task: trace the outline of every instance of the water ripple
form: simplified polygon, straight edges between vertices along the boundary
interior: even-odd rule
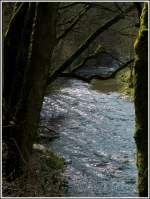
[[[52,85],[51,90],[44,99],[41,115],[41,122],[56,129],[60,134],[60,138],[50,143],[50,147],[59,154],[63,156],[69,163],[64,174],[68,180],[68,188],[65,196],[77,196],[84,197],[88,196],[91,197],[95,196],[100,197],[107,196],[121,196],[128,197],[137,196],[135,178],[136,180],[135,151],[135,144],[133,139],[134,123],[134,107],[133,103],[120,98],[120,94],[116,92],[104,92],[93,90],[90,85],[81,81],[73,79],[66,79],[64,81],[60,79]]]

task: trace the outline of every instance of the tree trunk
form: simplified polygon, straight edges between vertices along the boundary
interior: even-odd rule
[[[138,179],[138,185],[139,195],[145,197],[149,196],[148,195],[148,4],[144,2],[144,6],[142,11],[140,25],[140,29],[134,46],[136,55],[135,56],[135,105],[136,121],[136,125],[135,138],[137,149],[137,157]]]
[[[52,52],[55,45],[56,39],[55,28],[57,8],[57,3],[38,3],[37,8],[37,15],[35,24],[34,31],[32,46],[32,52],[29,65],[28,64],[27,70],[25,74],[23,87],[22,92],[23,90],[18,107],[19,107],[16,116],[19,120],[23,123],[21,127],[21,132],[17,136],[17,143],[19,143],[23,156],[27,160],[29,156],[32,149],[32,145],[35,137],[36,137],[36,133],[39,121],[40,113],[44,95],[45,90],[47,85],[47,81],[49,73],[50,63]]]
[[[17,10],[15,10],[9,26],[9,28],[4,38],[4,82],[3,89],[4,87],[3,93],[3,97],[4,97],[7,104],[8,104],[9,99],[13,82],[15,77],[16,77],[17,71],[17,60],[18,56],[17,56],[20,45],[22,40],[22,36],[28,10],[29,4],[27,3],[21,3]],[[8,80],[9,78],[9,82]]]
[[[30,37],[32,30],[32,25],[33,19],[35,12],[35,4],[23,3],[17,3],[16,7],[14,8],[14,12],[7,31],[4,38],[4,58],[3,67],[4,71],[3,99],[3,141],[8,142],[8,158],[6,163],[5,168],[6,175],[10,175],[11,172],[13,177],[13,173],[17,173],[17,169],[15,169],[21,156],[20,150],[16,142],[16,136],[18,128],[13,120],[15,120],[14,118],[16,107],[22,87],[23,83],[24,73],[26,67],[28,54],[28,50],[30,42]]]
[[[23,19],[26,16],[25,24],[21,26],[22,18],[14,18],[14,21],[11,22],[9,31],[10,38],[14,46],[10,46],[9,42],[3,47],[7,48],[7,52],[14,47],[15,51],[14,56],[6,54],[6,60],[9,60],[6,66],[4,61],[4,68],[7,66],[7,70],[5,74],[4,99],[6,99],[6,104],[10,106],[14,105],[13,111],[9,109],[8,114],[12,113],[11,122],[13,125],[9,125],[9,119],[6,124],[9,126],[4,132],[9,141],[9,155],[8,162],[5,164],[8,166],[7,175],[13,171],[15,172],[14,177],[16,174],[20,167],[22,171],[23,166],[27,164],[29,158],[32,151],[32,146],[35,139],[40,116],[40,113],[43,99],[49,73],[50,63],[52,52],[55,45],[56,40],[56,36],[55,29],[56,23],[57,9],[58,3],[24,3],[25,7],[29,5],[29,11],[27,8],[25,13],[19,12],[18,16],[22,14]],[[16,26],[19,26],[19,38],[15,37],[14,32],[16,30]],[[21,76],[15,75],[16,72],[20,72]],[[11,58],[13,61],[13,67],[11,67]],[[9,82],[9,76],[11,76],[11,82]],[[19,88],[20,92],[18,93],[17,85]],[[19,42],[15,45],[16,40]],[[9,135],[7,133],[9,128]],[[17,66],[15,65],[17,62]],[[17,91],[17,95],[15,94]]]
[[[6,36],[4,46],[4,59],[5,69],[4,73],[5,77],[4,81],[4,97],[6,101],[9,115],[12,115],[15,110],[14,109],[18,101],[23,82],[24,73],[26,68],[28,56],[28,52],[30,44],[30,39],[32,31],[32,26],[35,15],[35,4],[33,3],[27,4],[29,3],[22,3],[22,4],[13,18],[13,22],[11,22],[8,33]],[[18,32],[18,35],[16,35],[16,28]],[[8,80],[9,77],[9,82]]]

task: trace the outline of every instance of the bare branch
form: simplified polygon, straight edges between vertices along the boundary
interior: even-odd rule
[[[50,132],[57,133],[55,130],[43,125],[40,125],[39,128],[45,128]]]
[[[134,4],[137,10],[139,19],[140,19],[141,14],[142,10],[142,7],[141,2],[134,2]]]
[[[87,61],[93,58],[96,58],[99,54],[103,53],[101,54],[106,54],[110,55],[113,59],[117,61],[121,64],[123,64],[123,62],[114,56],[109,52],[106,51],[102,49],[100,52],[96,53],[94,53],[88,56],[82,61],[81,62],[81,63],[74,67],[75,68],[71,71],[74,72],[80,68],[83,67],[84,63],[85,65]]]
[[[68,21],[64,21],[62,22],[57,24],[57,26],[63,26],[67,25],[71,23],[73,23],[73,22],[77,16],[74,16],[70,18],[69,17]]]
[[[111,9],[110,8],[103,5],[99,3],[93,2],[80,2],[80,3],[88,5],[92,5],[90,6],[100,8],[109,12],[117,12],[115,10]]]
[[[71,3],[60,7],[57,9],[61,10],[72,7],[73,6],[80,4],[80,2],[73,2]]]
[[[84,81],[89,82],[93,79],[106,80],[111,79],[116,77],[114,76],[116,76],[118,72],[127,67],[132,63],[134,62],[134,59],[132,59],[130,60],[125,63],[124,63],[110,75],[108,76],[94,75],[90,77],[84,77],[74,73],[61,73],[61,76],[66,77],[70,77],[79,79]]]
[[[134,59],[132,59],[123,64],[117,69],[109,76],[104,77],[102,76],[95,76],[91,77],[91,79],[90,80],[94,78],[95,78],[103,80],[112,79],[110,78],[115,78],[116,74],[121,70],[127,67],[132,63],[134,62]]]
[[[128,37],[135,38],[137,36],[134,34],[125,32],[114,30],[113,31],[117,34],[118,34],[122,36],[127,36]]]
[[[18,151],[21,158],[25,165],[26,163],[27,165],[27,162],[24,158],[23,154],[17,142],[14,138],[10,138],[10,141],[11,139],[14,143]]]
[[[50,83],[61,73],[71,64],[72,64],[75,59],[87,48],[88,48],[91,43],[102,33],[109,28],[114,24],[118,22],[120,19],[124,18],[124,15],[120,14],[119,14],[107,22],[99,28],[87,38],[83,44],[78,48],[76,52],[71,55],[70,58],[65,61],[64,64],[61,65],[49,78],[48,83]],[[134,6],[133,5],[129,7],[125,10],[125,13],[127,13],[134,9]]]
[[[117,2],[114,2],[114,4],[118,11],[119,9],[120,13],[123,13],[123,11]]]
[[[92,7],[88,5],[88,6],[85,7],[84,10],[81,11],[78,16],[76,16],[72,24],[58,37],[57,40],[58,41],[67,35],[79,21],[84,15],[84,14]]]

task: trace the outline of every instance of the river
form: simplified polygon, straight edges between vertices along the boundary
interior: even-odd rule
[[[80,80],[68,78],[59,78],[48,88],[45,96],[41,113],[41,122],[51,128],[60,133],[60,137],[49,143],[49,147],[54,151],[65,158],[67,165],[64,174],[67,180],[68,184],[66,189],[65,196],[96,197],[132,197],[137,196],[136,183],[136,176],[137,174],[135,160],[135,145],[133,137],[134,129],[134,122],[135,118],[134,111],[134,103],[121,97],[121,94],[116,91],[116,87],[114,81],[110,82],[104,81],[100,83],[96,81],[91,84],[86,83]]]

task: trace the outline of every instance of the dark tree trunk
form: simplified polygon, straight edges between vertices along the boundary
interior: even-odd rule
[[[26,67],[28,54],[28,50],[30,42],[30,38],[32,30],[33,17],[35,13],[34,9],[36,4],[22,3],[17,3],[16,7],[14,8],[14,12],[7,31],[4,38],[4,56],[3,54],[4,59],[3,66],[4,70],[3,101],[3,140],[8,143],[8,158],[6,163],[6,167],[5,169],[6,175],[10,175],[11,172],[12,175],[18,171],[16,168],[18,164],[18,160],[20,159],[21,155],[19,148],[16,142],[17,127],[15,123],[15,117],[14,119],[15,114],[16,106],[18,102],[23,83],[24,73]]]
[[[10,23],[9,28],[4,39],[4,83],[3,88],[4,88],[3,92],[3,96],[5,99],[7,105],[8,105],[9,99],[11,94],[12,86],[14,80],[17,74],[17,67],[18,51],[19,47],[21,44],[22,36],[26,18],[28,10],[29,4],[27,3],[22,3],[17,10],[18,11],[14,11],[14,13]]]
[[[6,36],[4,43],[4,62],[5,66],[4,73],[5,76],[4,81],[4,97],[7,104],[7,106],[9,117],[11,114],[12,116],[15,111],[15,107],[18,101],[21,90],[22,89],[24,74],[26,68],[28,57],[28,52],[30,43],[30,39],[32,31],[32,26],[35,15],[35,4],[33,3],[22,3],[22,4],[15,15],[14,13],[14,16],[10,25],[8,33]],[[18,34],[15,33],[18,31]],[[8,80],[9,77],[9,82]]]
[[[6,68],[5,75],[4,88],[3,97],[8,108],[7,111],[7,115],[4,125],[5,125],[3,133],[9,143],[9,152],[7,166],[7,175],[13,171],[15,172],[27,164],[29,158],[32,151],[32,147],[37,131],[41,108],[49,72],[51,56],[56,40],[55,27],[57,12],[57,7],[58,3],[24,3],[16,10],[18,11],[11,22],[4,45],[6,54],[4,54],[5,58],[4,63],[4,68]],[[17,37],[15,34],[16,26],[18,34]],[[11,115],[11,117],[7,116]]]
[[[147,197],[148,195],[148,4],[144,2],[144,6],[142,11],[140,25],[140,29],[137,38],[135,42],[135,53],[136,51],[135,60],[135,103],[136,123],[136,127],[135,138],[137,149],[137,156],[138,178],[138,185],[139,195],[142,196]]]
[[[21,126],[21,133],[18,134],[18,142],[20,146],[25,159],[28,159],[30,153],[32,149],[32,145],[35,137],[36,137],[36,133],[38,125],[42,103],[49,73],[50,63],[52,52],[55,45],[56,40],[55,35],[55,27],[57,8],[57,3],[38,3],[37,8],[37,15],[34,27],[34,31],[32,45],[32,53],[30,59],[30,63],[28,64],[26,72],[24,78],[24,82],[22,90],[22,94],[18,105],[18,109],[16,115],[19,121],[24,123]]]

